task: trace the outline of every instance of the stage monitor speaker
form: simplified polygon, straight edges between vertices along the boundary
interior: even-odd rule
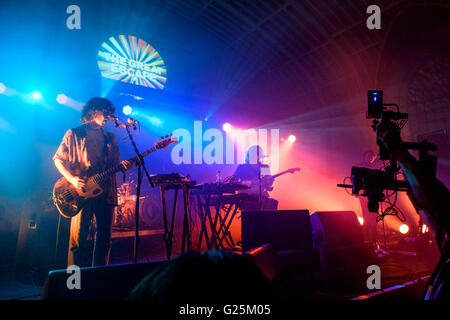
[[[265,244],[263,245],[245,252],[244,257],[248,258],[251,262],[258,266],[258,267],[270,282],[271,281],[278,276],[277,275],[281,272],[281,265],[278,257],[276,253],[271,244]]]
[[[372,245],[370,242],[364,242],[362,227],[359,222],[356,215],[353,211],[324,211],[311,213],[311,222],[314,233],[314,246],[320,253],[320,270],[330,277],[322,277],[324,286],[329,290],[333,290],[345,287],[350,288],[355,288],[362,285],[367,277],[366,270],[368,266],[375,263]]]
[[[242,241],[243,251],[247,251],[269,242],[276,251],[289,250],[312,250],[312,231],[309,214],[309,210],[281,210],[279,211],[243,211],[241,216],[242,232]]]
[[[64,268],[67,263],[67,256],[70,228],[70,220],[60,217],[60,216],[53,204],[47,205],[43,205],[36,201],[35,205],[26,204],[22,213],[16,249],[15,266],[16,270],[44,269],[48,270],[51,268]]]
[[[311,213],[311,223],[314,234],[314,242],[317,247],[329,248],[344,247],[358,244],[362,244],[364,240],[363,237],[362,227],[359,222],[356,215],[353,211],[324,211],[316,212],[318,211]]]
[[[156,262],[109,266],[80,268],[80,289],[75,288],[69,289],[67,285],[69,277],[74,276],[73,270],[68,273],[66,269],[62,270],[50,271],[44,284],[41,299],[44,300],[119,300],[127,298],[132,289],[150,272],[163,265],[167,262],[165,261],[154,261]]]

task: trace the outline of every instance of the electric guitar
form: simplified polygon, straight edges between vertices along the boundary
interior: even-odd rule
[[[64,177],[60,178],[55,184],[53,190],[53,201],[59,212],[64,218],[71,218],[80,212],[84,202],[88,199],[94,198],[100,196],[103,192],[102,185],[109,177],[119,171],[124,171],[125,167],[122,160],[118,165],[109,168],[104,171],[86,178],[85,186],[81,188],[76,188]],[[155,143],[155,146],[141,153],[140,156],[142,158],[150,154],[159,149],[166,149],[170,144],[178,142],[178,138],[170,136],[168,138],[161,140]],[[127,170],[131,169],[135,164],[139,163],[139,157],[137,156],[127,160],[134,165],[126,169]]]
[[[300,171],[300,169],[301,168],[298,167],[294,168],[288,169],[284,171],[274,175],[270,176],[273,180],[274,179],[287,173],[291,173],[292,174],[296,172],[296,171]]]
[[[272,185],[273,185],[274,180],[279,177],[288,173],[292,174],[298,171],[300,171],[300,168],[296,167],[297,168],[291,168],[277,174],[273,175],[266,175],[262,177],[261,182],[262,188],[264,191],[264,195],[268,195],[267,191],[272,191],[273,189]],[[251,189],[247,190],[242,191],[249,194],[254,194],[259,193],[259,182],[257,181],[240,181],[244,184],[246,185]]]

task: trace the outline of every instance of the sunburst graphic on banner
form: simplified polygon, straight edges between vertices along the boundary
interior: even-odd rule
[[[144,41],[133,36],[120,35],[116,37],[111,37],[101,45],[101,49],[98,52],[98,65],[102,76],[107,78],[156,89],[163,89],[167,79],[167,71],[164,62],[159,54],[151,45]]]

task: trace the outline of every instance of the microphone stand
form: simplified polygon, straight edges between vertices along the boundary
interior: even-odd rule
[[[259,191],[258,205],[259,211],[262,211],[262,186],[261,179],[262,181],[261,173],[261,169],[260,154],[260,150],[258,146],[257,151],[258,171]]]
[[[138,166],[138,178],[136,194],[135,209],[135,231],[134,250],[133,259],[136,264],[138,259],[139,237],[139,218],[140,196],[142,180],[142,171],[144,171],[151,186],[153,189],[154,185],[153,182],[149,174],[145,165],[144,159],[141,155],[133,138],[130,131],[130,127],[135,129],[136,127],[135,125],[129,126],[131,125],[125,125],[126,132],[129,139],[132,145],[137,156]],[[119,126],[116,119],[115,123],[116,127]]]

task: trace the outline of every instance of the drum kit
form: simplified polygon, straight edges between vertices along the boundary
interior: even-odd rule
[[[123,183],[117,188],[118,204],[115,208],[113,222],[113,229],[127,230],[135,228],[135,217],[136,185],[135,181],[133,179],[129,179],[129,181]],[[160,202],[159,189],[157,190],[145,190],[140,197],[140,223],[144,229],[150,229],[161,228],[163,223],[161,215],[161,206]]]

